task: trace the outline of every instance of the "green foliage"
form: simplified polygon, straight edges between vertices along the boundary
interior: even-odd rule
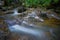
[[[57,3],[59,0],[18,0],[21,5],[21,3],[25,5],[24,6],[28,7],[32,7],[37,6],[35,7],[40,6],[46,7],[49,6],[52,2],[53,1],[53,3]],[[12,3],[11,2],[14,0],[6,0],[8,5]]]
[[[35,4],[35,6],[39,5],[39,0],[25,0],[24,2],[25,6],[34,6]]]
[[[46,7],[50,5],[52,1],[52,0],[25,0],[24,3],[24,5],[28,7],[31,6],[42,6]],[[53,0],[53,4],[54,3],[56,3],[60,0]]]
[[[60,0],[53,0],[54,2],[55,3],[56,3]]]
[[[7,6],[11,4],[12,0],[4,0],[5,2],[5,6]]]
[[[24,3],[24,5],[28,7],[29,6],[38,6],[40,2],[38,1],[40,0],[25,0]]]
[[[41,0],[40,3],[41,5],[45,7],[45,6],[49,6],[51,2],[51,0]]]

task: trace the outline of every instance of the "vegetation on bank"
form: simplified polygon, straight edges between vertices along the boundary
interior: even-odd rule
[[[58,3],[59,0],[24,0],[25,7],[26,6],[33,6],[31,7],[36,6],[34,7],[39,6],[46,7],[50,5],[52,4],[50,3],[55,3],[53,4]]]
[[[52,4],[56,4],[60,1],[58,0],[5,0],[5,4],[10,5],[11,3],[12,5],[14,1],[14,3],[22,4],[27,7],[35,7],[39,6],[46,7],[51,5]]]
[[[56,12],[60,13],[60,5],[59,7],[60,3],[60,0],[3,0],[4,2],[4,7],[8,7],[7,8],[11,6],[12,7],[14,8],[18,6],[23,6],[28,8],[29,7],[34,7],[32,8],[39,7],[50,9],[53,9],[53,11],[58,11]]]

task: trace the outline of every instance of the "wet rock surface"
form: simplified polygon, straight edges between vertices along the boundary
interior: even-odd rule
[[[3,19],[0,20],[0,24],[2,24],[0,25],[1,27],[5,28],[5,29],[0,28],[0,29],[2,29],[0,32],[3,35],[3,37],[2,36],[0,38],[2,38],[1,40],[4,40],[3,38],[5,38],[6,37],[6,40],[58,40],[59,39],[59,35],[58,34],[59,34],[59,29],[58,29],[60,24],[60,20],[59,19],[56,19],[54,18],[55,16],[52,18],[51,15],[49,16],[50,13],[47,15],[46,11],[44,12],[43,13],[41,11],[38,11],[32,8],[32,9],[29,10],[21,13],[18,13],[18,11],[17,10],[13,10],[13,13],[10,14],[8,12],[4,15],[4,13],[2,12],[3,14],[1,14],[3,16]],[[7,28],[10,30],[11,34],[9,34],[9,35],[5,36],[2,33]],[[34,35],[35,33],[36,35],[41,35],[41,37],[39,37]],[[5,24],[6,25],[6,27],[4,27],[4,25],[3,24]],[[13,28],[13,31],[11,31],[12,30],[11,28]],[[18,24],[18,26],[14,26]],[[7,39],[7,37],[9,37],[9,39]],[[4,21],[5,23],[2,22]],[[43,19],[44,21],[42,21]],[[1,25],[3,25],[2,27]],[[29,32],[28,34],[27,32]],[[43,16],[44,16],[44,19]],[[45,18],[45,17],[47,17]],[[5,23],[7,23],[5,24]],[[17,27],[15,28],[15,27]],[[24,30],[22,31],[22,30]],[[8,31],[7,32],[8,33]],[[37,31],[39,31],[37,32]],[[33,33],[33,32],[35,32]],[[41,15],[41,16],[40,15]],[[44,15],[45,15],[45,16]],[[48,16],[49,16],[49,17]],[[7,25],[6,25],[7,24]],[[20,26],[20,27],[19,27]],[[14,27],[14,28],[13,27]],[[19,28],[18,28],[19,27]],[[20,29],[19,28],[20,28]],[[17,29],[18,29],[18,30]],[[5,33],[4,33],[5,34]],[[37,33],[37,34],[36,33]],[[33,34],[33,35],[32,35]]]

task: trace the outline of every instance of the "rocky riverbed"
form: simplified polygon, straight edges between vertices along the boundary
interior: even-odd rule
[[[18,9],[19,9],[19,7],[15,9],[12,10],[6,11],[5,12],[2,11],[0,13],[1,16],[0,16],[0,25],[4,25],[0,27],[3,27],[3,28],[0,28],[0,30],[4,31],[4,34],[6,32],[5,29],[8,28],[7,30],[9,29],[10,26],[12,27],[17,24],[19,25],[22,27],[24,26],[24,29],[28,30],[29,31],[32,30],[33,32],[32,33],[37,29],[40,32],[40,30],[43,30],[41,33],[43,33],[41,34],[42,35],[42,39],[41,40],[53,40],[53,39],[55,40],[55,39],[58,40],[58,38],[59,37],[58,34],[60,33],[58,31],[59,30],[59,26],[60,26],[60,19],[55,12],[53,12],[49,10],[46,10],[44,9],[43,11],[42,9],[38,8],[35,9],[34,8],[27,8],[25,12],[21,12],[21,13],[20,12],[18,13]],[[8,40],[11,39],[11,40],[39,40],[39,38],[38,39],[35,39],[35,36],[33,37],[33,35],[32,35],[32,39],[31,39],[31,36],[30,35],[26,35],[26,34],[28,34],[28,33],[25,33],[25,32],[27,32],[26,30],[25,32],[20,32],[20,31],[22,31],[23,28],[20,31],[17,32],[17,30],[15,32],[12,32],[11,34],[10,33],[7,35],[6,36],[9,36],[9,39]],[[43,37],[45,35],[45,37],[48,37],[48,38],[45,38],[43,39]],[[7,33],[10,31],[11,32],[11,30],[7,31]],[[25,35],[25,36],[23,36],[23,33],[25,33],[24,35]],[[26,36],[28,37],[28,39],[26,39]],[[30,29],[30,28],[33,28],[33,29]],[[8,27],[7,25],[9,25]],[[27,28],[25,28],[26,26]],[[4,24],[7,23],[7,24]],[[31,32],[28,32],[31,33]],[[33,30],[34,29],[34,31]],[[55,34],[55,33],[57,33]],[[22,10],[23,11],[23,10]],[[24,31],[24,30],[23,30]],[[1,32],[1,31],[0,32]],[[37,31],[36,31],[37,32]],[[20,32],[20,33],[19,33]],[[15,34],[16,33],[16,34]],[[22,35],[21,35],[22,34]],[[37,35],[37,34],[36,34]],[[11,35],[11,36],[10,36]],[[20,36],[19,35],[20,35]],[[37,38],[37,37],[36,38]],[[55,38],[54,37],[55,37]],[[21,38],[21,39],[20,39]],[[2,39],[1,39],[2,40]],[[7,40],[7,39],[6,40]]]

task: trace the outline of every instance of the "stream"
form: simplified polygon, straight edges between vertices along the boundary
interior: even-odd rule
[[[3,17],[5,20],[4,20],[7,24],[8,25],[8,28],[10,30],[11,33],[16,33],[17,35],[28,35],[28,36],[35,37],[36,38],[30,39],[33,40],[34,39],[34,40],[51,40],[51,39],[54,39],[52,38],[54,36],[56,37],[56,35],[53,32],[58,29],[57,28],[51,28],[51,27],[45,26],[44,28],[42,25],[41,26],[38,26],[33,24],[28,23],[29,20],[28,21],[26,21],[23,19],[24,17],[20,18],[18,15],[24,14],[24,13],[19,13],[17,12],[19,10],[15,9],[13,10],[14,12],[12,14],[7,14],[8,15],[0,16],[1,19]],[[40,21],[43,20],[42,18]],[[34,15],[34,14],[33,14]],[[31,16],[32,17],[32,16]],[[38,16],[37,16],[38,17]],[[57,17],[56,17],[57,18]],[[39,18],[38,18],[39,19]],[[59,19],[59,18],[58,18]],[[48,34],[47,34],[48,33]],[[19,40],[20,40],[20,39]]]

